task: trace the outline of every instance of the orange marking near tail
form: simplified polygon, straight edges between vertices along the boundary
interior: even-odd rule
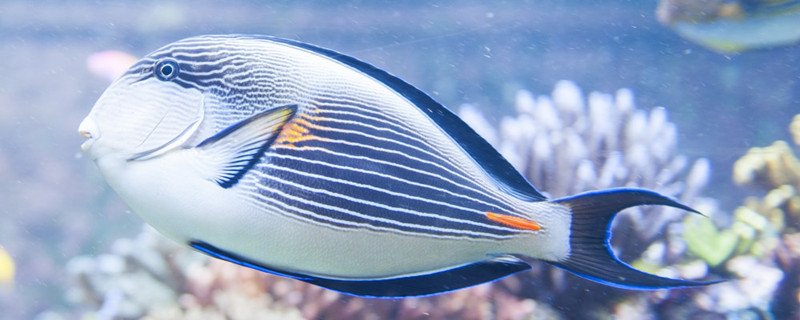
[[[540,225],[538,223],[523,218],[507,215],[500,214],[491,212],[485,212],[488,219],[516,228],[537,231],[541,229]]]

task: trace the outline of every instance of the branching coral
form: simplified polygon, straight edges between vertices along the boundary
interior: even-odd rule
[[[788,144],[783,141],[776,141],[771,146],[762,148],[753,148],[748,151],[746,155],[739,159],[734,166],[734,181],[740,184],[746,184],[757,183],[764,187],[787,185],[800,186],[800,162]]]
[[[770,190],[762,199],[748,198],[743,206],[736,210],[736,217],[748,213],[756,213],[768,222],[767,226],[771,230],[764,230],[756,227],[757,231],[762,232],[770,231],[771,233],[790,232],[796,232],[798,223],[800,219],[800,172],[800,161],[788,143],[781,141],[776,141],[770,146],[762,148],[751,148],[743,157],[736,161],[733,172],[734,181],[739,184],[754,185]],[[789,127],[789,131],[794,137],[796,144],[800,147],[800,114],[795,116]]]
[[[718,252],[704,258],[709,264],[722,262],[710,257],[726,259],[725,269],[735,277],[732,281],[710,287],[695,296],[696,305],[702,309],[722,313],[738,313],[748,309],[755,310],[765,315],[775,312],[786,315],[792,314],[800,303],[797,299],[780,298],[787,295],[797,297],[800,285],[800,255],[797,226],[800,221],[800,195],[797,190],[800,186],[800,163],[789,144],[783,141],[776,141],[771,146],[751,149],[735,163],[733,173],[734,181],[739,184],[753,185],[768,190],[762,198],[750,197],[745,200],[743,205],[735,210],[733,222],[725,237],[730,244],[733,233],[738,239],[734,254]],[[800,146],[800,115],[794,117],[789,129]],[[696,231],[687,228],[686,232],[694,236],[703,236]],[[695,248],[703,247],[694,243]]]
[[[668,121],[665,108],[654,108],[648,112],[635,107],[632,90],[621,89],[614,95],[592,92],[585,98],[579,87],[569,80],[557,83],[551,97],[534,95],[524,90],[517,93],[516,102],[517,116],[501,118],[498,130],[494,128],[474,106],[464,104],[460,110],[461,117],[494,146],[540,190],[556,197],[569,195],[589,190],[623,186],[649,188],[670,196],[674,196],[691,205],[708,182],[711,164],[705,159],[696,160],[686,180],[681,180],[688,163],[687,158],[676,154],[677,136],[676,126]],[[665,224],[680,217],[678,210],[663,208],[652,208],[646,215],[639,209],[630,210],[631,219],[640,235],[649,238],[660,232]]]
[[[518,91],[516,99],[516,115],[500,119],[498,129],[494,128],[478,109],[470,105],[462,105],[459,115],[494,146],[541,191],[558,197],[594,189],[617,187],[638,187],[651,189],[672,196],[712,217],[722,214],[713,200],[700,196],[711,175],[711,163],[706,159],[698,159],[690,166],[687,157],[677,154],[677,127],[667,120],[666,109],[657,107],[647,111],[635,107],[633,92],[627,89],[618,90],[615,95],[593,92],[585,96],[574,82],[560,81],[550,96],[536,96],[526,91]],[[635,232],[625,234],[625,241],[614,241],[615,251],[631,259],[640,258],[633,263],[638,268],[663,275],[695,279],[706,277],[708,270],[706,263],[691,262],[674,268],[663,268],[684,260],[687,245],[679,235],[685,232],[679,224],[663,232],[668,224],[683,217],[685,213],[668,208],[648,207],[628,210],[620,214],[629,218],[614,220],[620,230],[628,230],[623,224],[632,225]],[[554,269],[549,275],[543,273],[521,287],[518,293],[540,297],[557,292],[555,303],[563,307],[591,308],[592,302],[574,306],[575,301],[590,297],[579,291],[569,291],[573,279]],[[669,296],[645,295],[648,304],[638,305],[629,300],[618,305],[613,312],[617,317],[626,314],[655,314],[654,306],[668,300]],[[704,248],[703,253],[714,252],[717,265],[725,261],[736,247],[738,238],[729,231],[723,231],[719,241]],[[697,234],[693,242],[708,245],[708,235]],[[717,229],[711,221],[702,221],[703,230]],[[720,246],[727,246],[728,254],[718,252]],[[609,311],[599,311],[602,316],[610,316]],[[559,299],[569,295],[571,299]]]

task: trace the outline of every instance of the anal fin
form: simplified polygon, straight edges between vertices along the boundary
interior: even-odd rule
[[[347,294],[364,297],[385,298],[399,298],[440,294],[497,280],[521,271],[530,269],[530,265],[512,256],[503,256],[432,273],[390,278],[368,279],[340,279],[311,276],[272,268],[242,256],[221,249],[201,241],[192,241],[188,244],[193,248],[217,258],[264,272],[300,280],[332,290]]]

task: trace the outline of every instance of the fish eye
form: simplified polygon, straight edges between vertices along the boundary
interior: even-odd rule
[[[179,71],[178,65],[176,61],[172,60],[162,60],[157,63],[154,69],[155,74],[158,79],[164,81],[168,81],[176,77]]]

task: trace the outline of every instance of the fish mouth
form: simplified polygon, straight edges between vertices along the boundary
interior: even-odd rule
[[[78,133],[87,140],[81,144],[80,148],[83,152],[88,153],[95,142],[99,139],[100,135],[99,129],[97,127],[91,116],[87,116],[81,123],[78,129]]]

